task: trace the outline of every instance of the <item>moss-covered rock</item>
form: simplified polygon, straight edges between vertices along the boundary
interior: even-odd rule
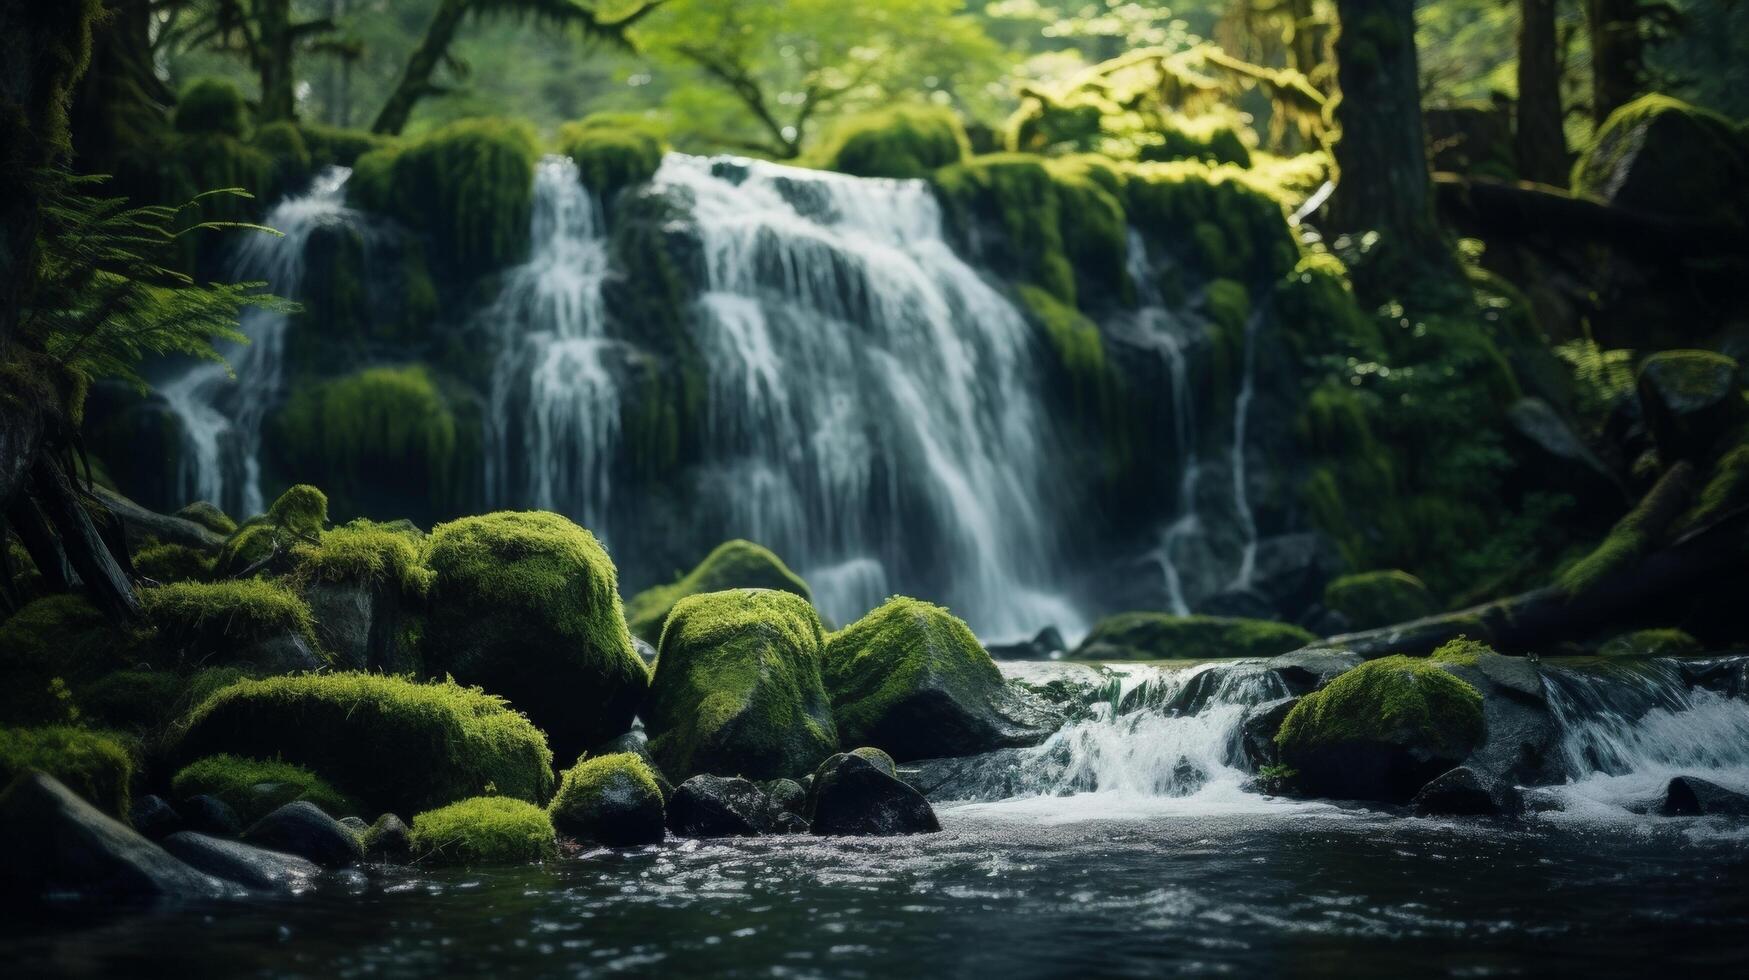
[[[229,536],[237,530],[237,522],[216,505],[206,501],[197,501],[186,505],[175,512],[174,516],[196,523],[217,534]]]
[[[1458,764],[1482,741],[1484,731],[1481,693],[1431,660],[1394,656],[1365,663],[1342,674],[1325,687],[1302,698],[1284,720],[1275,740],[1283,763],[1296,771],[1297,786],[1308,794],[1406,803],[1427,781]]]
[[[824,634],[817,614],[807,600],[791,593],[764,589],[737,589],[690,596],[676,603],[661,637],[655,678],[641,714],[651,737],[650,750],[670,779],[683,780],[694,774],[737,775],[752,779],[797,778],[808,773],[838,747],[830,703],[820,677]]]
[[[459,121],[400,145],[376,150],[359,157],[348,185],[350,199],[358,206],[390,216],[426,236],[433,257],[442,269],[466,274],[489,272],[514,263],[526,253],[533,194],[533,174],[540,155],[535,132],[526,123],[486,118]]]
[[[290,578],[315,615],[318,637],[340,667],[398,674],[422,672],[423,609],[434,575],[420,563],[424,536],[414,528],[360,520],[323,532],[318,542],[295,545]]]
[[[936,758],[975,754],[1003,747],[1035,744],[1049,735],[1058,719],[1010,689],[1001,672],[966,624],[941,607],[897,596],[828,639],[823,672],[841,742],[883,750],[900,759]]]
[[[72,696],[82,723],[97,728],[148,736],[157,733],[176,717],[179,703],[187,687],[187,678],[174,672],[162,670],[123,670],[106,674],[73,689]]]
[[[205,77],[192,80],[179,92],[172,120],[176,131],[187,134],[220,134],[241,139],[247,132],[249,115],[243,95],[236,85],[227,80],[213,77]]]
[[[104,734],[74,727],[52,726],[36,728],[0,728],[0,785],[10,784],[16,776],[30,770],[39,770],[55,778],[86,800],[109,815],[125,820],[129,811],[131,782],[134,768],[133,758],[118,740]]]
[[[319,776],[300,766],[278,761],[268,761],[220,754],[197,760],[178,771],[172,779],[172,790],[176,799],[187,799],[197,795],[212,796],[230,806],[245,824],[251,824],[284,804],[299,800],[309,801],[331,816],[344,816],[358,813],[358,804],[335,789]]]
[[[584,759],[562,774],[558,789],[548,808],[554,826],[560,833],[614,847],[635,846],[662,841],[665,835],[665,814],[662,794],[653,770],[637,755],[629,752]]]
[[[610,201],[623,188],[648,181],[660,166],[668,145],[660,129],[647,121],[616,114],[594,114],[581,120],[564,124],[558,132],[558,149],[578,166],[580,182],[604,201]]]
[[[839,123],[826,140],[819,161],[827,169],[863,177],[905,178],[925,178],[938,168],[958,163],[972,154],[964,124],[953,110],[941,106],[899,105],[847,118]]]
[[[544,728],[559,751],[570,756],[627,730],[649,684],[647,668],[632,648],[618,593],[616,568],[593,534],[559,515],[542,512],[499,512],[438,525],[426,542],[422,562],[433,572],[425,646],[427,669],[502,694]]]
[[[172,754],[184,764],[219,752],[258,758],[278,758],[321,774],[340,790],[376,811],[415,812],[487,792],[545,804],[552,791],[551,753],[541,732],[497,696],[451,682],[427,683],[370,674],[344,673],[236,680],[213,692],[181,721]]]
[[[1315,634],[1291,624],[1262,620],[1206,616],[1179,616],[1155,612],[1119,613],[1101,620],[1071,656],[1076,659],[1108,660],[1139,659],[1180,659],[1201,660],[1238,657],[1269,657],[1297,649],[1317,640]]]
[[[1631,102],[1611,114],[1577,162],[1573,174],[1573,189],[1625,208],[1710,220],[1749,222],[1749,140],[1729,119],[1663,95],[1651,94]]]
[[[631,598],[625,605],[625,615],[632,633],[652,644],[659,642],[668,614],[677,602],[687,596],[736,588],[770,589],[789,592],[811,601],[812,595],[808,585],[777,556],[766,548],[745,540],[735,539],[717,546],[692,570],[674,582],[644,590]]]
[[[213,582],[179,582],[140,590],[140,602],[147,621],[157,630],[159,643],[193,662],[238,659],[277,666],[282,655],[294,660],[319,656],[320,647],[309,608],[295,592],[281,584],[258,579]],[[303,645],[303,652],[264,650],[262,646],[283,641]],[[288,661],[285,666],[300,666]]]
[[[0,624],[0,718],[12,724],[47,724],[72,721],[77,715],[69,690],[129,664],[140,645],[140,639],[130,630],[118,628],[84,598],[67,593],[37,598]]]
[[[142,578],[159,583],[191,581],[203,581],[211,577],[216,557],[205,551],[178,544],[158,544],[143,549],[133,556],[134,571]]]
[[[1244,138],[1244,125],[1229,114],[1216,113],[1200,116],[1180,116],[1167,120],[1157,132],[1157,139],[1139,147],[1139,158],[1144,161],[1194,160],[1212,164],[1227,164],[1249,168],[1253,162],[1250,150]]]
[[[1368,629],[1406,622],[1432,615],[1440,610],[1440,604],[1421,580],[1402,570],[1380,570],[1338,577],[1327,584],[1323,603],[1329,608],[1343,615],[1354,629]]]
[[[414,816],[409,842],[416,861],[436,865],[479,865],[529,863],[556,859],[557,855],[556,833],[546,810],[523,801],[499,796],[471,798]]]
[[[1666,464],[1682,459],[1707,458],[1725,435],[1735,429],[1745,416],[1739,364],[1729,356],[1705,350],[1675,350],[1656,353],[1644,359],[1638,375],[1638,396],[1662,459]]]
[[[1644,657],[1674,657],[1695,655],[1703,652],[1703,645],[1687,632],[1674,628],[1655,628],[1635,631],[1614,637],[1603,644],[1597,651],[1600,656],[1615,658]]]

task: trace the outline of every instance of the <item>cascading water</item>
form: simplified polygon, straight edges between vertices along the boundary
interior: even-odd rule
[[[159,386],[158,390],[180,422],[184,449],[179,465],[178,490],[183,501],[207,500],[235,514],[254,515],[265,509],[260,484],[259,450],[262,422],[281,395],[287,314],[253,307],[244,313],[239,327],[250,343],[222,350],[230,365],[200,361],[180,376]],[[243,236],[230,273],[235,281],[265,281],[272,292],[297,300],[303,279],[305,247],[316,230],[338,224],[351,225],[366,235],[370,230],[362,215],[345,207],[344,187],[351,170],[332,167],[320,175],[306,194],[286,199],[272,209],[262,221],[281,235],[251,234]]]
[[[1241,383],[1233,414],[1233,439],[1231,449],[1232,498],[1237,525],[1243,537],[1239,568],[1230,587],[1240,589],[1249,588],[1254,578],[1258,534],[1249,498],[1247,483],[1246,454],[1248,424],[1255,393],[1256,336],[1264,312],[1258,310],[1247,319],[1244,333]]]

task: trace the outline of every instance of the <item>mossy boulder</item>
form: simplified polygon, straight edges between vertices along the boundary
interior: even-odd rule
[[[323,532],[317,542],[294,545],[294,566],[290,577],[314,614],[319,638],[340,667],[395,673],[418,673],[424,666],[418,647],[422,634],[424,602],[434,576],[419,562],[424,536],[413,528],[360,520]]]
[[[203,581],[211,577],[216,557],[206,551],[178,544],[156,544],[141,550],[133,556],[134,569],[140,578],[159,583],[191,581]]]
[[[247,133],[249,114],[243,95],[236,85],[228,80],[211,77],[193,79],[179,92],[172,119],[175,130],[185,134],[220,134],[240,139]]]
[[[168,670],[130,670],[105,674],[88,683],[73,688],[73,699],[78,709],[80,722],[89,726],[139,735],[154,735],[177,716],[179,703],[187,687],[187,678]]]
[[[128,665],[141,640],[131,631],[116,627],[82,596],[58,594],[35,599],[0,623],[0,718],[10,723],[49,724],[74,720],[75,714],[69,690]]]
[[[245,824],[251,824],[287,803],[303,799],[314,804],[331,816],[343,816],[358,813],[359,805],[306,768],[279,761],[269,761],[219,754],[195,761],[179,770],[172,779],[172,791],[178,800],[204,794],[219,799],[232,808]]]
[[[1306,794],[1404,804],[1431,779],[1460,764],[1484,738],[1483,698],[1476,688],[1443,669],[1433,659],[1392,656],[1365,663],[1338,676],[1327,686],[1302,698],[1284,720],[1275,738],[1282,763],[1296,771],[1295,784]]]
[[[1639,399],[1664,463],[1680,460],[1707,458],[1727,432],[1733,431],[1745,416],[1739,364],[1724,354],[1701,350],[1673,350],[1652,354],[1642,364],[1638,378]]]
[[[1644,657],[1674,657],[1695,655],[1703,652],[1703,645],[1686,631],[1673,628],[1655,628],[1635,631],[1614,637],[1603,644],[1597,651],[1600,656],[1615,658]]]
[[[1353,629],[1369,629],[1406,622],[1432,615],[1440,610],[1440,604],[1419,578],[1400,570],[1380,570],[1338,577],[1327,584],[1324,597],[1325,606],[1347,618]]]
[[[694,774],[733,775],[752,779],[797,778],[808,773],[838,747],[830,703],[820,677],[824,634],[817,614],[807,600],[788,592],[760,589],[737,589],[689,596],[675,605],[662,635],[654,680],[641,714],[651,738],[650,750],[670,779],[683,780]]]
[[[558,149],[578,166],[580,182],[604,201],[611,201],[622,188],[646,182],[656,173],[667,150],[666,141],[659,128],[648,121],[617,114],[594,114],[581,120],[564,124],[558,132]]]
[[[541,732],[497,696],[451,682],[419,683],[403,678],[357,673],[240,679],[216,690],[179,723],[171,754],[182,765],[216,753],[279,759],[320,773],[342,792],[375,811],[417,812],[489,791],[543,805],[552,793],[551,753]]]
[[[735,539],[717,546],[692,570],[674,582],[646,589],[626,602],[625,613],[631,632],[652,644],[659,642],[669,612],[680,599],[691,595],[740,588],[769,589],[790,592],[811,602],[812,596],[807,584],[771,551],[750,541]]]
[[[1180,616],[1155,612],[1132,612],[1113,615],[1098,622],[1085,640],[1069,656],[1079,660],[1175,659],[1200,660],[1240,657],[1272,657],[1307,645],[1318,639],[1311,631],[1289,624],[1265,620],[1194,615]]]
[[[110,816],[125,820],[130,808],[130,786],[134,772],[134,759],[119,740],[103,733],[67,726],[48,726],[35,728],[0,728],[0,786],[5,786],[25,772],[37,770],[52,776],[81,797]]]
[[[186,505],[175,512],[174,516],[196,523],[217,534],[228,536],[234,533],[237,528],[236,521],[214,504],[206,501],[197,501]]]
[[[971,155],[970,143],[959,115],[947,107],[903,104],[843,119],[828,137],[819,161],[827,169],[863,177],[906,178],[926,178],[936,169],[960,162]]]
[[[1196,160],[1211,164],[1230,164],[1240,167],[1250,167],[1252,163],[1250,150],[1244,138],[1245,125],[1228,114],[1216,113],[1200,116],[1180,116],[1167,119],[1155,134],[1156,138],[1139,147],[1139,158],[1146,161]]]
[[[888,765],[861,752],[835,754],[820,765],[814,775],[804,804],[811,832],[823,836],[888,836],[938,832],[941,828],[936,814],[922,794],[896,777]]]
[[[1061,719],[1009,687],[994,661],[964,622],[937,605],[897,596],[828,639],[823,672],[841,742],[883,750],[902,760],[970,755],[1005,747],[1035,744],[1047,737]]]
[[[665,814],[662,794],[653,771],[636,753],[620,753],[581,760],[561,776],[558,789],[548,808],[554,826],[560,833],[614,847],[636,846],[663,841],[665,834]]]
[[[1652,93],[1612,112],[1574,167],[1573,189],[1630,210],[1647,211],[1700,219],[1749,223],[1749,142],[1742,130],[1728,119],[1664,95]]]
[[[230,662],[254,664],[269,670],[313,669],[325,665],[308,605],[290,589],[278,583],[257,579],[212,582],[180,582],[139,590],[140,602],[147,621],[157,630],[158,645],[189,662]]]
[[[622,611],[614,563],[591,533],[559,515],[542,512],[499,512],[438,525],[426,542],[422,562],[433,574],[424,647],[427,670],[436,676],[446,672],[464,683],[477,684],[507,698],[547,732],[557,750],[570,756],[627,730],[649,684],[648,670],[633,650]]]
[[[468,799],[414,816],[409,840],[415,861],[436,865],[481,865],[531,863],[557,858],[556,833],[546,810],[520,800],[495,796]]]

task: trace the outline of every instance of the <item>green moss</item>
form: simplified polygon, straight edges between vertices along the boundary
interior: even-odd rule
[[[269,520],[295,537],[308,539],[317,537],[327,522],[327,497],[320,489],[304,484],[290,487],[274,501],[268,512]]]
[[[1316,640],[1316,635],[1291,624],[1260,620],[1206,616],[1178,616],[1154,612],[1127,612],[1102,619],[1072,655],[1078,659],[1180,659],[1201,660],[1240,657],[1269,657],[1302,647]]]
[[[1672,472],[1659,481],[1631,511],[1617,522],[1608,534],[1593,550],[1562,570],[1557,579],[1557,585],[1570,596],[1586,592],[1609,575],[1627,569],[1658,544],[1671,519],[1689,492],[1688,482]]]
[[[1019,291],[1020,298],[1034,321],[1041,327],[1059,366],[1069,382],[1075,409],[1079,417],[1091,420],[1103,419],[1114,407],[1115,386],[1118,382],[1115,373],[1108,367],[1102,335],[1093,321],[1041,288],[1024,284]]]
[[[1697,655],[1703,652],[1703,645],[1691,635],[1679,629],[1671,628],[1655,628],[1635,631],[1615,637],[1603,644],[1597,652],[1601,656],[1614,658],[1637,657],[1676,657]]]
[[[312,166],[318,168],[329,166],[353,166],[360,157],[375,150],[391,147],[397,142],[392,138],[362,130],[337,127],[305,121],[298,124],[299,132],[310,154]]]
[[[667,149],[665,137],[658,128],[646,122],[627,119],[623,116],[597,114],[561,126],[558,135],[558,150],[576,163],[582,184],[605,201],[611,201],[621,188],[646,182],[655,174]]]
[[[770,589],[789,592],[811,602],[812,596],[808,585],[770,550],[746,540],[737,539],[720,544],[689,572],[672,583],[653,587],[635,595],[625,606],[626,618],[633,633],[651,643],[658,642],[670,611],[678,601],[687,596],[736,588]]]
[[[1360,308],[1341,262],[1327,253],[1307,254],[1275,287],[1273,297],[1274,319],[1284,327],[1281,332],[1300,358],[1334,355],[1356,356],[1375,362],[1384,356],[1384,341],[1378,322]]]
[[[1286,717],[1275,739],[1285,764],[1296,765],[1296,757],[1313,749],[1361,743],[1424,746],[1445,757],[1463,757],[1480,741],[1483,733],[1482,696],[1476,689],[1428,659],[1394,656],[1370,661],[1341,674],[1327,686],[1304,697]]]
[[[1749,503],[1749,442],[1730,449],[1719,458],[1697,496],[1694,506],[1679,521],[1674,530],[1678,534],[1694,529],[1707,526]]]
[[[542,512],[499,512],[437,525],[426,543],[422,561],[433,573],[426,647],[427,666],[504,695],[545,729],[560,751],[570,755],[626,731],[649,683],[647,668],[633,651],[617,591],[617,569],[593,534],[558,515]]]
[[[233,83],[220,78],[204,77],[192,80],[179,93],[173,117],[173,125],[178,132],[188,134],[220,134],[241,139],[247,132],[249,114],[243,95]]]
[[[1439,603],[1421,580],[1402,570],[1380,570],[1338,577],[1327,584],[1324,595],[1324,605],[1347,618],[1355,629],[1368,629],[1406,622],[1434,614],[1439,611]]]
[[[358,814],[359,806],[308,769],[280,761],[268,761],[221,754],[200,759],[180,769],[172,779],[172,790],[176,798],[184,800],[197,795],[213,796],[233,808],[245,824],[250,824],[282,805],[299,800],[310,802],[335,818]]]
[[[133,559],[135,570],[141,577],[160,583],[183,581],[202,581],[211,577],[215,559],[205,552],[182,545],[172,544],[159,544],[142,549]]]
[[[130,806],[130,788],[134,765],[129,752],[114,738],[101,733],[70,727],[42,727],[38,728],[0,728],[0,786],[10,784],[13,779],[26,771],[39,770],[53,777],[109,815],[126,821]]]
[[[1431,655],[1431,659],[1435,662],[1467,667],[1477,666],[1481,656],[1496,654],[1495,650],[1485,642],[1470,639],[1466,636],[1460,636],[1438,647]]]
[[[259,579],[212,582],[179,582],[140,590],[140,599],[146,620],[158,631],[160,641],[196,660],[228,656],[254,644],[288,634],[303,640],[312,651],[320,649],[309,608],[296,593],[282,585]]]
[[[1246,182],[1236,167],[1210,167],[1195,161],[1138,164],[1127,169],[1123,203],[1131,225],[1139,229],[1158,254],[1175,256],[1206,276],[1226,276],[1246,282],[1277,282],[1300,262],[1300,250],[1285,219],[1282,202]]]
[[[419,683],[403,678],[355,673],[234,680],[197,705],[180,724],[173,755],[184,763],[217,753],[282,760],[312,769],[373,811],[415,812],[488,791],[543,804],[552,792],[551,753],[541,732],[497,696],[451,682]]]
[[[628,846],[662,840],[664,819],[663,797],[653,770],[638,755],[630,753],[619,753],[581,760],[562,774],[558,789],[548,808],[555,829],[581,839],[598,841],[609,846]]]
[[[95,727],[144,735],[157,733],[176,716],[178,704],[186,688],[187,680],[174,672],[149,670],[125,670],[104,675],[76,689],[73,693],[82,722]]]
[[[546,811],[523,801],[493,796],[472,798],[414,816],[409,840],[416,860],[429,865],[478,865],[528,863],[557,859],[556,833]]]
[[[1623,106],[1610,115],[1574,165],[1572,185],[1576,193],[1593,196],[1629,209],[1679,215],[1699,219],[1749,222],[1749,196],[1742,192],[1749,179],[1749,142],[1740,128],[1722,116],[1663,95],[1650,94]]]
[[[264,515],[245,522],[223,545],[215,562],[214,574],[219,577],[236,577],[278,551],[288,550],[292,542],[283,530],[273,525]]]
[[[1241,167],[1250,167],[1253,163],[1251,153],[1241,133],[1241,124],[1227,114],[1212,114],[1196,117],[1179,116],[1167,120],[1157,133],[1158,141],[1140,147],[1140,159],[1147,161],[1195,160],[1212,164],[1230,164]]]
[[[237,523],[214,504],[204,501],[198,501],[187,505],[176,512],[174,516],[196,523],[209,530],[221,535],[229,536],[237,530]]]
[[[960,162],[972,154],[963,123],[953,110],[943,107],[917,105],[898,105],[843,119],[827,138],[818,158],[824,168],[863,177],[926,178],[936,169]]]
[[[393,587],[403,596],[421,598],[428,592],[434,575],[419,562],[423,539],[416,531],[361,519],[322,533],[317,543],[299,543],[292,549],[295,563],[292,578],[298,582],[347,582],[374,588]]]
[[[272,174],[265,196],[272,200],[303,189],[315,172],[311,153],[299,128],[293,123],[281,121],[260,126],[250,141],[251,145],[268,156],[272,162]]]
[[[69,721],[73,717],[67,687],[78,687],[110,671],[127,666],[140,643],[132,632],[118,628],[81,596],[58,594],[34,600],[0,624],[0,717],[10,723],[55,723]]]
[[[838,748],[829,700],[821,680],[822,626],[810,602],[789,592],[760,589],[737,589],[685,597],[674,606],[661,637],[655,679],[641,713],[651,737],[650,751],[667,775],[678,781],[695,774],[738,775],[753,779],[800,778]]]
[[[533,174],[540,155],[534,130],[525,123],[494,119],[472,119],[456,122],[399,146],[372,151],[360,157],[348,185],[350,199],[357,205],[392,217],[428,237],[432,256],[443,269],[465,273],[486,273],[517,262],[526,252],[533,191]]]

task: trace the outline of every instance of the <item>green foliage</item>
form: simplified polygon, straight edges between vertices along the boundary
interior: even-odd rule
[[[225,79],[206,77],[192,80],[180,91],[173,116],[174,127],[178,132],[186,134],[219,134],[240,139],[247,135],[249,112],[242,94],[236,85]]]
[[[1673,530],[1675,534],[1706,526],[1749,504],[1749,444],[1740,444],[1725,452],[1716,462],[1709,476],[1696,497],[1693,507],[1677,523]]]
[[[308,769],[280,761],[270,761],[220,754],[200,759],[180,769],[172,779],[171,787],[176,799],[184,800],[197,795],[208,795],[219,799],[234,809],[246,826],[284,804],[301,800],[314,804],[330,816],[339,817],[358,814],[358,805]]]
[[[184,545],[172,544],[156,544],[143,549],[134,556],[133,561],[136,572],[143,578],[159,583],[187,581],[201,581],[211,577],[215,559],[205,552]]]
[[[1348,618],[1355,629],[1368,629],[1406,622],[1434,614],[1439,610],[1439,603],[1421,580],[1410,574],[1399,570],[1380,570],[1338,577],[1327,584],[1324,596],[1326,606]]]
[[[836,729],[820,672],[824,634],[817,614],[807,600],[790,592],[745,588],[687,596],[674,606],[662,634],[655,677],[641,713],[651,737],[650,750],[666,774],[679,781],[695,774],[738,775],[753,779],[800,778],[837,749]]]
[[[553,791],[552,755],[541,732],[497,696],[450,682],[419,683],[408,679],[356,673],[237,679],[214,691],[180,722],[174,755],[185,763],[216,753],[282,760],[317,772],[369,809],[412,813],[488,791],[543,804]]]
[[[1300,260],[1300,250],[1285,220],[1281,201],[1243,179],[1244,172],[1232,167],[1213,167],[1194,161],[1138,164],[1128,169],[1123,201],[1131,224],[1142,231],[1149,243],[1162,254],[1179,257],[1204,275],[1229,277],[1245,282],[1276,281],[1294,269]]]
[[[394,147],[375,150],[360,157],[347,188],[354,204],[390,216],[426,236],[432,254],[442,269],[475,274],[493,271],[518,261],[526,251],[533,192],[533,173],[540,154],[533,128],[525,123],[495,119],[475,119],[458,122]]]
[[[433,572],[425,650],[428,667],[503,694],[545,729],[562,752],[571,754],[627,731],[648,683],[648,670],[633,651],[617,588],[617,569],[594,535],[559,515],[543,512],[499,512],[437,525],[425,545],[422,562]]]
[[[557,830],[580,839],[593,840],[612,846],[639,844],[662,839],[664,818],[663,797],[653,770],[637,754],[618,753],[581,760],[561,775],[558,789],[547,809]]]
[[[119,741],[105,734],[72,727],[41,727],[37,728],[0,728],[0,785],[6,785],[25,771],[39,770],[57,779],[74,792],[109,815],[126,821],[130,806],[130,787],[134,766],[132,758]]]
[[[464,865],[513,864],[553,860],[558,857],[555,830],[546,811],[525,801],[496,796],[471,798],[414,816],[409,840],[416,860],[429,865]]]
[[[1073,654],[1076,659],[1110,660],[1115,659],[1169,659],[1202,660],[1238,657],[1269,657],[1297,649],[1316,641],[1316,635],[1292,624],[1250,619],[1206,616],[1179,616],[1155,612],[1126,612],[1103,618]]]
[[[1487,643],[1470,639],[1466,636],[1460,636],[1443,644],[1432,652],[1431,659],[1438,663],[1464,667],[1473,667],[1478,666],[1481,656],[1497,654]]]
[[[558,134],[558,150],[576,163],[582,183],[604,201],[610,201],[621,188],[648,181],[655,174],[667,149],[666,139],[658,127],[619,115],[593,115],[561,127]]]
[[[1159,143],[1147,143],[1139,148],[1139,160],[1150,161],[1195,160],[1210,164],[1229,164],[1246,168],[1252,165],[1251,153],[1241,133],[1241,126],[1228,114],[1211,114],[1197,117],[1178,116],[1167,119],[1158,132]]]
[[[719,545],[689,572],[672,583],[653,587],[637,594],[625,606],[626,618],[633,633],[651,643],[658,642],[670,611],[685,596],[737,588],[770,589],[789,592],[811,602],[812,594],[806,583],[768,549],[749,541],[736,539]]]
[[[818,158],[824,168],[857,176],[912,179],[928,178],[937,168],[959,163],[971,155],[970,143],[958,114],[943,106],[899,105],[845,118],[836,125],[819,151]]]
[[[288,634],[303,640],[311,650],[320,650],[309,608],[299,596],[285,586],[259,579],[210,582],[181,582],[141,589],[139,598],[147,622],[157,629],[161,641],[196,659],[229,656],[254,644]]]
[[[1483,735],[1482,696],[1475,688],[1428,659],[1394,656],[1370,661],[1341,674],[1327,686],[1304,697],[1288,714],[1275,738],[1286,764],[1295,765],[1297,755],[1324,747],[1370,743],[1421,745],[1447,757],[1463,757]]]
[[[1635,391],[1634,351],[1623,349],[1606,350],[1590,339],[1577,339],[1554,346],[1554,353],[1572,368],[1575,412],[1591,432],[1600,432],[1616,405]]]

